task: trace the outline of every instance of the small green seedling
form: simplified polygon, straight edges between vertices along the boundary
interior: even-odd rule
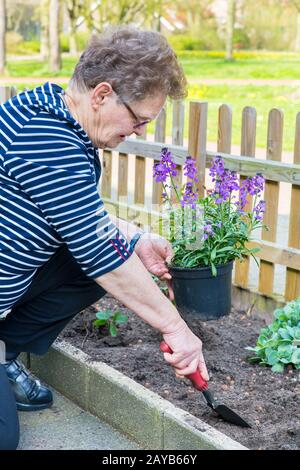
[[[127,322],[128,320],[128,316],[124,315],[119,311],[115,312],[109,309],[104,310],[106,311],[98,311],[96,314],[96,320],[93,321],[93,326],[99,328],[103,328],[101,327],[107,326],[110,334],[112,337],[116,337],[118,332],[118,326]]]

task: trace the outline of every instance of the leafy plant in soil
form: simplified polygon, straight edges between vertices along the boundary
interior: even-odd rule
[[[299,298],[287,304],[284,308],[276,309],[274,313],[275,319],[269,326],[261,329],[259,336],[257,340],[256,347],[247,347],[246,349],[255,352],[255,356],[249,359],[249,361],[272,367],[272,372],[283,372],[285,366],[290,365],[300,370],[300,296]]]
[[[103,327],[107,327],[109,332],[112,337],[116,337],[118,332],[118,326],[127,322],[128,320],[128,316],[124,315],[119,311],[114,312],[109,309],[104,310],[96,312],[96,320],[93,321],[93,326],[102,329]]]

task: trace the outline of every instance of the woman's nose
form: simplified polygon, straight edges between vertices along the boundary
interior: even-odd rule
[[[142,127],[134,129],[134,133],[138,136],[142,136],[144,132],[145,126]]]

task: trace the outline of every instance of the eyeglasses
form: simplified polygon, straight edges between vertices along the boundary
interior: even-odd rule
[[[128,104],[124,101],[121,98],[115,91],[113,92],[117,95],[121,102],[126,108],[132,116],[137,123],[138,124],[133,125],[133,129],[138,129],[144,126],[150,122],[151,121],[150,119],[140,122],[139,123],[139,119],[136,115],[132,109],[129,104]]]
[[[138,122],[139,120],[135,113],[134,113],[132,109],[127,103],[122,100],[121,101],[122,103],[127,109],[133,117],[138,123],[134,125],[133,126],[134,129],[138,129],[142,127],[150,122],[150,120],[146,120],[141,122]]]

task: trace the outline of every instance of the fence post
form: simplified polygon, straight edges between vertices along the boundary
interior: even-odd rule
[[[112,175],[112,152],[108,150],[104,149],[106,150],[103,150],[102,163],[101,185],[101,196],[108,198],[111,198]]]
[[[135,160],[135,174],[134,197],[134,204],[145,204],[145,193],[146,171],[146,162],[144,157],[136,155]],[[143,132],[144,133],[136,138],[146,140],[147,138],[147,131],[145,127]]]
[[[255,157],[256,137],[256,109],[252,107],[244,107],[242,115],[242,124],[241,147],[241,155],[244,156]],[[250,261],[248,256],[245,256],[243,262],[237,261],[235,263],[235,284],[241,287],[246,288],[248,287],[249,279],[249,275]],[[245,207],[245,211],[250,211],[252,207],[252,198],[250,195],[247,199],[247,203]],[[240,182],[242,183],[246,178],[240,175]]]
[[[300,249],[300,213],[299,209],[300,205],[300,186],[296,185],[292,185],[291,199],[290,212],[289,233],[288,246]],[[292,300],[299,296],[300,292],[300,271],[289,268],[287,268],[286,277],[285,296],[285,300],[288,301]],[[294,164],[300,164],[300,113],[298,113],[296,119],[294,154]]]
[[[264,223],[269,227],[269,231],[263,231],[262,235],[262,239],[268,241],[275,242],[276,238],[278,214],[279,186],[278,182],[267,180],[266,182],[264,196],[266,203],[266,212],[264,218]],[[281,161],[283,128],[283,112],[279,109],[272,109],[269,114],[268,127],[267,150],[267,159]],[[273,295],[274,273],[274,264],[268,261],[260,260],[259,285],[259,291],[266,295]]]
[[[191,102],[189,110],[189,126],[188,149],[188,153],[194,158],[196,158],[199,179],[198,188],[200,197],[204,195],[205,175],[206,153],[207,125],[207,119],[208,103],[204,102],[203,103],[197,102]]]
[[[182,100],[177,100],[173,102],[173,110],[172,133],[172,144],[177,145],[183,145],[184,135],[184,110],[185,112],[184,103]],[[182,184],[182,165],[176,165],[177,176],[173,177],[174,182],[180,189]],[[178,202],[175,192],[171,188],[171,199],[174,203]]]
[[[117,196],[119,202],[128,204],[128,154],[119,152],[118,157],[118,189]],[[118,207],[118,212],[117,217],[122,219],[127,220],[127,211],[121,203]]]
[[[1,86],[0,89],[0,103],[2,103],[6,101],[17,94],[17,90],[15,87],[5,86]]]
[[[156,121],[155,130],[155,142],[165,143],[166,131],[166,111],[165,106],[161,111]],[[163,188],[162,183],[156,183],[153,178],[152,200],[152,204],[155,205],[159,205],[162,203],[163,197],[162,199]]]
[[[218,131],[217,150],[218,152],[230,154],[231,152],[232,125],[232,108],[228,105],[224,104],[220,106],[218,116]]]

